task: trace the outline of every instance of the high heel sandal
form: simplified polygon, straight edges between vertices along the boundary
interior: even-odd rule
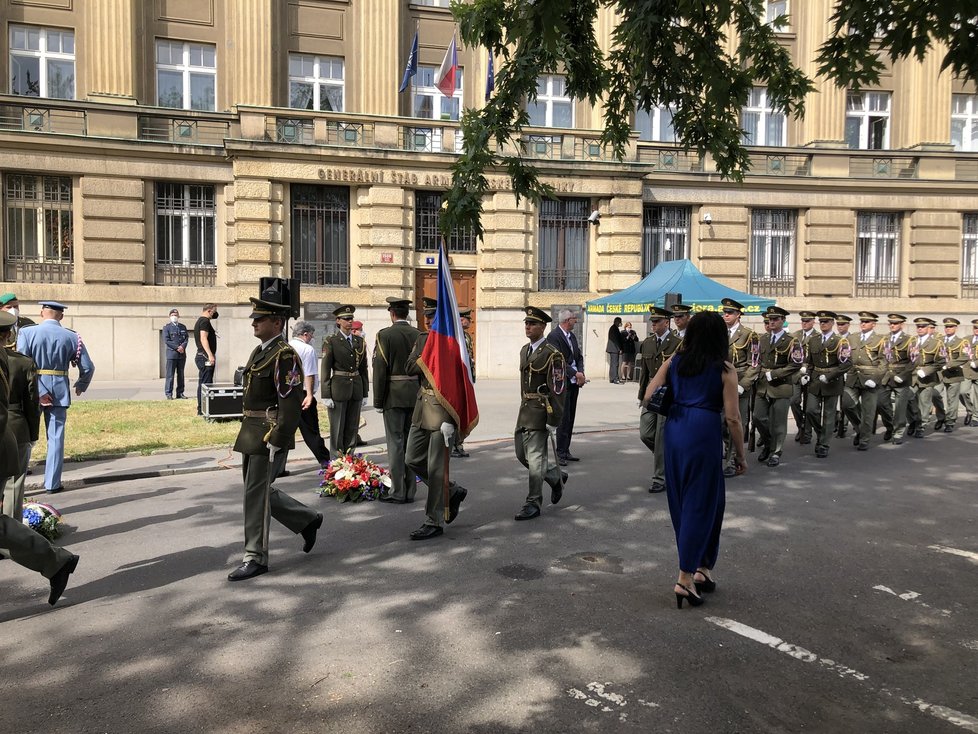
[[[701,597],[697,595],[690,589],[684,585],[677,582],[675,585],[684,590],[686,595],[676,592],[677,606],[678,609],[682,609],[683,601],[685,600],[689,601],[690,606],[695,607],[702,605],[704,601]]]
[[[702,571],[696,571],[693,578],[696,591],[700,593],[706,592],[707,593],[713,593],[716,589],[716,582],[712,579],[708,577]],[[702,576],[706,580],[702,581],[696,581],[696,575]]]

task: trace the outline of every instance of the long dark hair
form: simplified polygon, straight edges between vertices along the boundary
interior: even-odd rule
[[[689,321],[679,353],[681,357],[677,370],[681,376],[688,377],[699,375],[713,364],[722,364],[727,360],[729,352],[729,334],[725,323],[717,312],[703,311],[694,315]]]

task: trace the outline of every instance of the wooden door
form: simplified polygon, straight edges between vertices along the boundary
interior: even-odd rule
[[[454,289],[458,305],[460,310],[471,308],[471,324],[468,331],[472,339],[474,355],[477,342],[477,332],[476,271],[452,271]],[[424,324],[422,297],[437,298],[437,270],[417,269],[415,289],[416,297],[416,315],[418,328],[423,330]]]

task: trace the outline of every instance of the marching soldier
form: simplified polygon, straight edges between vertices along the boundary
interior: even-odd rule
[[[352,333],[352,325],[355,306],[343,305],[333,311],[339,329],[325,340],[321,368],[321,393],[328,411],[330,422],[330,452],[333,457],[352,452],[355,448],[361,409],[367,398],[369,387],[369,379],[365,352],[366,346],[363,338]]]
[[[40,409],[38,401],[36,365],[31,358],[16,351],[12,329],[8,332],[6,350],[9,367],[9,397],[7,425],[17,442],[17,462],[6,470],[9,474],[2,504],[4,514],[18,521],[22,519],[24,488],[31,450],[39,435]]]
[[[803,445],[811,442],[812,427],[807,421],[807,388],[800,383],[803,374],[800,370],[792,376],[792,393],[790,401],[790,408],[796,424],[797,430],[795,440]],[[791,335],[802,348],[804,354],[807,360],[808,341],[817,333],[815,326],[816,313],[810,311],[800,311],[799,316],[802,327]]]
[[[390,490],[379,498],[381,502],[401,504],[413,502],[417,487],[413,473],[409,471],[405,462],[405,454],[413,410],[417,401],[419,386],[419,376],[407,374],[407,360],[421,332],[407,321],[411,305],[409,300],[388,296],[387,301],[392,325],[380,330],[377,334],[373,358],[374,406],[383,416],[392,484]]]
[[[551,489],[551,503],[558,504],[568,475],[560,470],[556,462],[556,432],[562,418],[565,383],[565,362],[561,351],[547,340],[544,333],[545,325],[553,320],[541,309],[530,306],[525,309],[524,327],[529,342],[520,352],[520,372],[521,402],[515,433],[515,450],[517,459],[529,470],[529,490],[524,506],[515,517],[518,522],[539,517],[543,500],[542,487],[545,480]],[[548,436],[555,452],[551,458],[548,453]]]
[[[968,341],[955,334],[961,321],[951,317],[947,317],[943,319],[945,335],[942,339],[946,362],[940,373],[940,378],[944,392],[944,422],[943,429],[946,434],[954,431],[957,422],[959,398],[965,378],[963,367],[969,363],[971,359],[968,352]]]
[[[421,527],[410,533],[411,540],[427,540],[443,534],[442,522],[451,523],[457,517],[460,506],[467,494],[467,490],[454,482],[449,482],[449,517],[444,519],[444,483],[448,460],[447,456],[453,436],[457,429],[454,419],[437,399],[435,392],[419,364],[429,332],[421,332],[407,360],[405,373],[419,377],[420,385],[407,443],[405,458],[408,468],[423,480],[428,486],[428,492],[425,511],[425,520]],[[424,310],[426,328],[430,328],[437,306],[436,299],[424,297]]]
[[[282,336],[289,311],[289,306],[251,298],[253,309],[250,315],[255,336],[261,343],[251,354],[244,368],[243,387],[243,418],[233,450],[241,453],[244,484],[244,522],[245,550],[242,564],[228,575],[229,582],[245,580],[268,572],[268,541],[271,517],[303,537],[303,552],[308,553],[314,546],[323,516],[274,487],[273,483],[285,466],[286,450],[294,448],[294,435],[299,423],[303,396],[303,375],[299,356]]]
[[[863,310],[858,314],[860,321],[860,335],[849,335],[851,369],[846,375],[844,392],[842,398],[843,411],[855,430],[853,445],[860,451],[868,450],[870,437],[873,433],[873,424],[876,416],[880,390],[886,366],[884,351],[885,337],[875,332],[878,319],[877,314]]]
[[[729,358],[737,373],[740,412],[744,423],[745,435],[749,430],[754,384],[759,373],[759,348],[760,338],[753,330],[741,324],[744,306],[733,299],[725,298],[721,300],[723,318],[729,332]],[[724,477],[736,476],[735,461],[735,450],[729,433],[724,429],[725,456],[724,467]]]
[[[475,372],[473,342],[472,338],[468,331],[471,324],[471,308],[459,309],[460,322],[463,330],[463,335],[472,371],[473,384],[475,381]],[[469,453],[464,449],[460,432],[456,432],[452,450],[452,457],[459,458],[465,458],[469,457]]]
[[[844,390],[840,402],[840,407],[836,414],[836,435],[840,438],[844,438],[847,434],[847,418],[843,406],[846,401],[845,392]],[[849,341],[852,318],[848,315],[836,313],[836,331],[840,337]]]
[[[784,441],[787,434],[787,418],[792,392],[793,376],[798,372],[804,361],[804,351],[800,342],[784,330],[784,320],[788,315],[788,311],[772,305],[767,313],[770,324],[770,332],[760,337],[759,350],[759,368],[760,376],[757,382],[754,409],[754,418],[762,446],[757,460],[772,468],[779,465]]]
[[[849,342],[834,332],[835,318],[834,312],[822,310],[817,313],[820,333],[809,339],[805,372],[800,381],[800,385],[809,385],[807,407],[807,421],[811,426],[816,436],[815,456],[822,459],[828,456],[831,438],[835,431],[835,422],[839,401],[845,387],[845,376],[851,367]]]
[[[885,389],[881,392],[878,407],[879,414],[884,426],[884,442],[892,440],[895,445],[902,444],[907,430],[909,406],[911,401],[913,366],[911,355],[914,339],[902,330],[907,317],[900,314],[890,313],[888,317],[890,333],[884,340],[884,350],[885,370],[882,383]]]
[[[917,403],[918,417],[914,437],[923,438],[930,423],[935,391],[940,382],[940,373],[945,363],[943,343],[929,333],[929,328],[932,323],[936,325],[930,318],[918,317],[914,322],[918,331],[918,337],[911,354],[913,369],[912,383]]]
[[[665,418],[647,408],[647,400],[646,391],[652,379],[666,359],[674,353],[681,343],[681,338],[669,330],[671,312],[661,308],[652,306],[650,320],[652,332],[643,342],[640,348],[638,358],[641,362],[641,377],[639,383],[638,399],[641,405],[640,428],[640,439],[653,453],[653,464],[652,483],[649,489],[649,493],[659,493],[665,491],[664,456],[663,433]]]
[[[969,360],[962,367],[964,379],[960,394],[960,399],[967,411],[962,425],[978,427],[978,360],[978,323],[978,319],[972,320],[973,334],[971,338],[965,341],[965,347]]]

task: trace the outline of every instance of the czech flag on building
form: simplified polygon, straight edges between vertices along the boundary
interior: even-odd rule
[[[439,402],[455,419],[461,439],[467,437],[478,423],[478,412],[472,375],[472,367],[464,340],[457,302],[443,245],[439,252],[439,259],[437,283],[437,309],[419,363],[434,391]]]
[[[456,80],[458,69],[457,49],[454,34],[452,40],[446,52],[446,54],[435,78],[435,84],[444,96],[449,97],[453,97],[456,87]]]

